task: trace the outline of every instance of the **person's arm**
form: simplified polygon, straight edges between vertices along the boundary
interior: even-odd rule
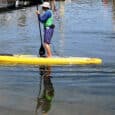
[[[48,11],[47,11],[42,15],[41,16],[39,11],[37,11],[38,16],[39,20],[43,23],[50,17],[51,17],[51,13]]]

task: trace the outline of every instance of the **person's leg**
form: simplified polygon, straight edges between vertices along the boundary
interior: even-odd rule
[[[44,43],[44,47],[45,47],[47,53],[47,57],[51,57],[52,56],[51,47],[50,49],[50,44]]]
[[[53,36],[53,32],[54,30],[50,28],[51,29],[45,29],[44,32],[44,46],[46,50],[47,54],[47,57],[51,57],[52,55],[50,44],[52,36]]]

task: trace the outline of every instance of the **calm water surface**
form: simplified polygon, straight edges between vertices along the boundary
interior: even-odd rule
[[[0,115],[65,115],[115,115],[115,5],[114,0],[102,0],[66,0],[66,2],[55,2],[58,10],[55,14],[55,25],[56,23],[55,33],[53,37],[51,46],[52,48],[53,55],[60,56],[72,56],[95,57],[99,57],[103,59],[103,65],[75,66],[57,66],[49,68],[31,67],[23,66],[10,67],[4,66],[0,66]],[[31,54],[36,55],[40,46],[39,30],[38,25],[37,18],[35,13],[36,7],[31,7],[29,8],[6,12],[0,14],[0,53],[25,54]],[[42,72],[47,74],[42,78]],[[51,79],[48,79],[47,76],[51,76]],[[38,105],[41,105],[39,109]]]

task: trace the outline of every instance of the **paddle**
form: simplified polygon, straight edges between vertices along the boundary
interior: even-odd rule
[[[39,54],[41,57],[45,55],[45,49],[42,42],[42,36],[41,27],[39,19],[39,18],[38,16],[39,29],[40,35],[41,45],[39,50]],[[36,7],[38,12],[38,5]]]

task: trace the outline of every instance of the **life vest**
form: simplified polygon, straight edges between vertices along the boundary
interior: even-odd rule
[[[51,13],[51,17],[47,19],[48,20],[44,23],[44,27],[50,27],[53,23],[53,14],[51,10],[49,10]]]

